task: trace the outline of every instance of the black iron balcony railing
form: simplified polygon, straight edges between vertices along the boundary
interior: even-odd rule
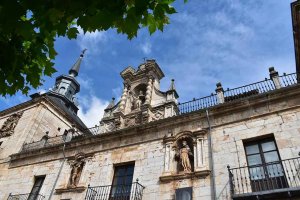
[[[178,106],[179,114],[182,114],[191,112],[206,108],[214,106],[218,104],[217,97],[217,95],[216,94],[212,94],[209,96],[197,99],[194,99],[191,101],[186,102],[182,103],[178,103]]]
[[[137,182],[135,182],[129,185],[111,185],[103,186],[91,187],[89,185],[86,193],[85,200],[142,200],[142,198],[144,186],[143,186]]]
[[[268,92],[276,89],[274,84],[272,80],[268,79],[265,79],[265,80],[236,88],[232,89],[228,89],[225,91],[224,92],[224,98],[225,102],[234,101],[234,100],[243,98],[254,95]]]
[[[224,102],[229,102],[255,95],[260,94],[266,93],[277,89],[273,81],[274,80],[268,79],[266,78],[265,80],[250,84],[235,88],[231,89],[224,90],[223,92],[224,98]],[[180,103],[178,105],[179,114],[183,114],[203,109],[211,107],[219,104],[217,95],[218,94],[214,93],[209,96],[201,98],[195,99],[191,101]],[[279,84],[280,82],[280,87],[287,87],[293,85],[298,84],[297,79],[297,73],[285,74],[285,72],[282,76],[278,76]]]
[[[297,82],[297,73],[293,73],[289,74],[284,73],[282,76],[279,76],[280,82],[281,83],[283,87],[285,87],[296,84]],[[300,75],[298,73],[298,79]]]
[[[272,193],[274,194],[285,193],[289,193],[290,196],[295,191],[299,193],[300,189],[300,157],[289,159],[258,165],[249,166],[234,168],[230,168],[228,165],[229,179],[230,189],[233,199],[241,197],[249,196],[258,194],[263,195],[264,193],[268,194]]]
[[[6,200],[44,200],[45,198],[46,197],[40,194],[30,193],[26,193],[28,194],[9,194],[8,199]]]

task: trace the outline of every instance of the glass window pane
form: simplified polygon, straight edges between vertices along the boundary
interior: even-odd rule
[[[274,141],[267,141],[269,142],[265,142],[261,144],[263,152],[269,151],[276,150],[276,147]]]
[[[125,179],[125,185],[131,185],[132,183],[132,178],[134,177],[130,176],[127,176]]]
[[[251,180],[255,180],[264,179],[265,177],[265,175],[263,167],[251,167],[250,169],[249,167],[250,178]]]
[[[269,164],[271,165],[267,165],[267,169],[269,177],[274,177],[283,176],[284,174],[283,169],[281,165],[282,164]]]
[[[249,166],[262,164],[262,162],[261,158],[259,154],[255,155],[247,156]]]
[[[127,169],[123,168],[119,168],[117,171],[117,176],[124,176],[125,174],[125,170]]]
[[[259,153],[259,149],[258,144],[253,144],[255,145],[250,145],[246,146],[246,153],[247,155],[252,154]]]
[[[279,161],[279,159],[277,151],[271,151],[273,152],[264,153],[265,162],[267,163],[272,162]]]
[[[134,171],[134,166],[129,166],[127,169],[126,175],[127,174],[128,175],[132,175]]]

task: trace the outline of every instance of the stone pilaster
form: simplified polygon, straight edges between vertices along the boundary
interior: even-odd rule
[[[174,170],[174,164],[173,160],[175,156],[175,151],[176,151],[172,144],[173,144],[173,141],[167,141],[165,144],[165,153],[164,170],[164,175],[171,175]]]
[[[197,140],[197,153],[198,151],[197,158],[197,167],[201,168],[201,167],[205,166],[204,148],[204,138],[202,137],[198,137]]]
[[[145,104],[150,104],[151,100],[151,97],[153,85],[153,77],[149,77],[149,79],[147,85],[146,95],[145,100]]]

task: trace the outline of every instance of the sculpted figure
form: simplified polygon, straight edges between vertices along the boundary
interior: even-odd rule
[[[72,167],[70,179],[69,183],[69,187],[76,187],[79,181],[83,167],[85,163],[84,159],[84,155],[83,153],[79,153],[75,155],[75,160],[71,163],[71,167]]]
[[[189,156],[193,156],[193,155],[190,148],[189,147],[186,141],[182,141],[182,146],[178,153],[176,154],[180,159],[181,165],[183,168],[184,172],[191,172],[192,170],[191,163],[189,157]]]

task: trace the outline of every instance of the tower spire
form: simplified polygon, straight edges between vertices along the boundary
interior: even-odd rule
[[[84,56],[84,54],[87,49],[84,49],[80,55],[80,56],[73,66],[71,68],[69,71],[69,75],[73,77],[76,77],[78,75],[80,67],[81,62]]]

